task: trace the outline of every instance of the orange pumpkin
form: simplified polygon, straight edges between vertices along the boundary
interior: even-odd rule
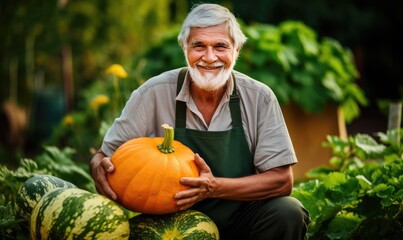
[[[179,210],[173,197],[175,193],[190,188],[179,183],[180,178],[185,177],[199,177],[199,172],[194,160],[194,154],[192,150],[178,141],[174,140],[174,129],[166,124],[162,124],[165,130],[165,138],[157,137],[153,138],[145,137],[133,139],[126,142],[119,147],[112,156],[111,160],[115,167],[114,172],[108,175],[108,181],[112,188],[118,196],[118,201],[123,207],[136,212],[151,214],[162,214],[174,212]]]

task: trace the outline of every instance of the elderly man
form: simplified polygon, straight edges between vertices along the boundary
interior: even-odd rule
[[[309,221],[308,213],[297,199],[290,197],[293,185],[293,175],[291,167],[297,160],[278,101],[269,87],[233,69],[242,46],[247,40],[234,16],[227,8],[214,4],[201,4],[194,7],[185,20],[178,38],[187,62],[187,68],[170,70],[150,79],[132,93],[120,117],[115,120],[105,137],[101,148],[93,157],[90,164],[92,176],[98,192],[116,200],[116,196],[107,181],[107,173],[113,171],[114,167],[109,158],[120,145],[132,138],[164,136],[161,123],[167,123],[175,127],[175,138],[196,152],[195,161],[200,171],[199,178],[181,178],[180,183],[191,187],[190,189],[176,193],[174,197],[181,209],[193,208],[206,214],[217,224],[222,239],[304,239]]]

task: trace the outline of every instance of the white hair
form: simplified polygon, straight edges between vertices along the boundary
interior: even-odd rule
[[[187,40],[190,34],[191,28],[202,28],[214,26],[221,24],[225,22],[229,30],[232,41],[233,39],[235,49],[240,50],[245,42],[246,42],[247,38],[243,33],[238,22],[233,14],[226,8],[216,4],[198,4],[193,7],[191,11],[185,19],[180,32],[178,36],[178,41],[182,48],[187,48]]]

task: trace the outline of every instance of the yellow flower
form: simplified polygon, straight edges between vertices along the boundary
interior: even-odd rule
[[[64,126],[69,126],[73,125],[74,121],[73,117],[71,115],[68,115],[64,116],[64,117],[62,121]]]
[[[100,106],[104,105],[105,104],[109,103],[109,97],[105,95],[96,95],[98,96],[94,97],[90,104],[91,108],[91,109],[96,110],[98,110]]]
[[[106,73],[109,74],[113,75],[119,78],[125,78],[129,75],[128,74],[122,66],[118,64],[112,64],[111,66],[106,69]]]

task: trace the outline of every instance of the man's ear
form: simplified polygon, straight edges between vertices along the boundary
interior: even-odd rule
[[[236,57],[235,59],[237,59],[240,53],[241,47],[239,47],[235,49],[235,53]]]

